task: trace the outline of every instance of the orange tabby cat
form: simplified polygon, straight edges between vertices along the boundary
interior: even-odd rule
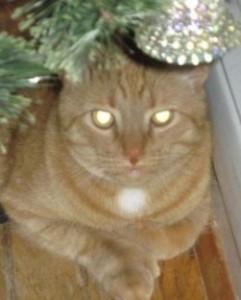
[[[75,260],[89,272],[114,299],[131,300],[149,300],[152,294],[155,280],[160,273],[157,261],[174,257],[192,246],[209,220],[210,144],[209,123],[206,116],[205,96],[202,86],[206,76],[205,68],[186,69],[166,67],[162,69],[152,69],[129,62],[122,67],[108,71],[88,71],[83,80],[73,83],[66,80],[59,99],[38,118],[38,124],[26,134],[17,136],[15,145],[10,153],[13,162],[1,192],[1,199],[8,214],[19,229],[27,236],[43,247],[55,253]]]

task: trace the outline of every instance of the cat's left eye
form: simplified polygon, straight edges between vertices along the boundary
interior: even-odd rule
[[[113,124],[114,122],[114,118],[113,114],[107,111],[101,110],[96,110],[92,112],[92,120],[95,126],[100,127],[98,128],[106,129],[110,128]]]
[[[171,121],[173,117],[173,112],[170,110],[163,110],[165,111],[161,111],[154,113],[151,118],[151,119],[154,125],[159,126],[163,126],[169,124],[170,120]]]

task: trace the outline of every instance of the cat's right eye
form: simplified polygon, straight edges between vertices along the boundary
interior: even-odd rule
[[[173,117],[173,112],[170,110],[162,110],[164,111],[160,111],[153,114],[151,119],[154,125],[159,126],[163,126],[169,124],[170,120],[171,121]]]
[[[101,110],[96,110],[92,112],[92,120],[93,124],[99,128],[103,129],[107,129],[111,127],[113,124],[115,119],[114,118],[113,114],[107,111]]]

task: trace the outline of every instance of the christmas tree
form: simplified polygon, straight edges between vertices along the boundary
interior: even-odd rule
[[[16,10],[13,17],[21,19],[19,26],[22,31],[28,31],[30,37],[29,41],[11,36],[5,33],[0,33],[0,126],[19,118],[32,101],[18,93],[23,89],[37,87],[40,81],[51,79],[54,74],[59,74],[63,72],[73,80],[80,77],[86,67],[95,63],[104,68],[110,68],[115,63],[122,63],[123,56],[117,46],[117,40],[132,40],[128,45],[130,54],[137,49],[156,60],[179,65],[190,64],[210,63],[241,43],[241,27],[234,21],[222,0],[182,0],[178,1],[144,0],[92,0],[88,1],[74,0],[32,0]],[[0,148],[5,151],[4,146],[0,141]]]

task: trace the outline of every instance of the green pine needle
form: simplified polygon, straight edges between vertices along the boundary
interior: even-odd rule
[[[126,32],[136,26],[148,15],[161,9],[170,1],[156,0],[91,0],[87,1],[77,0],[32,0],[26,5],[16,10],[14,17],[16,18],[26,16],[21,23],[21,29],[29,29],[34,40],[37,45],[40,55],[44,57],[45,65],[57,72],[65,70],[69,76],[74,79],[79,77],[85,66],[97,60],[101,53],[105,53],[107,48],[114,50],[112,38],[115,32]],[[113,51],[113,55],[117,54]]]
[[[5,33],[0,33],[0,126],[3,127],[4,125],[14,121],[18,121],[20,117],[25,110],[31,103],[30,99],[19,94],[20,90],[37,87],[37,83],[41,78],[45,78],[51,75],[50,71],[41,65],[41,59],[37,56],[35,51],[31,44],[25,41],[24,39],[11,36]],[[0,139],[0,150],[5,149],[2,141]],[[27,118],[28,123],[32,121],[32,117]]]
[[[30,103],[30,99],[27,99],[17,93],[21,89],[32,88],[36,87],[36,81],[32,78],[40,78],[50,76],[50,71],[41,65],[41,61],[31,45],[22,38],[16,38],[4,33],[0,33],[0,119],[18,118],[21,112],[21,106],[23,110]]]

